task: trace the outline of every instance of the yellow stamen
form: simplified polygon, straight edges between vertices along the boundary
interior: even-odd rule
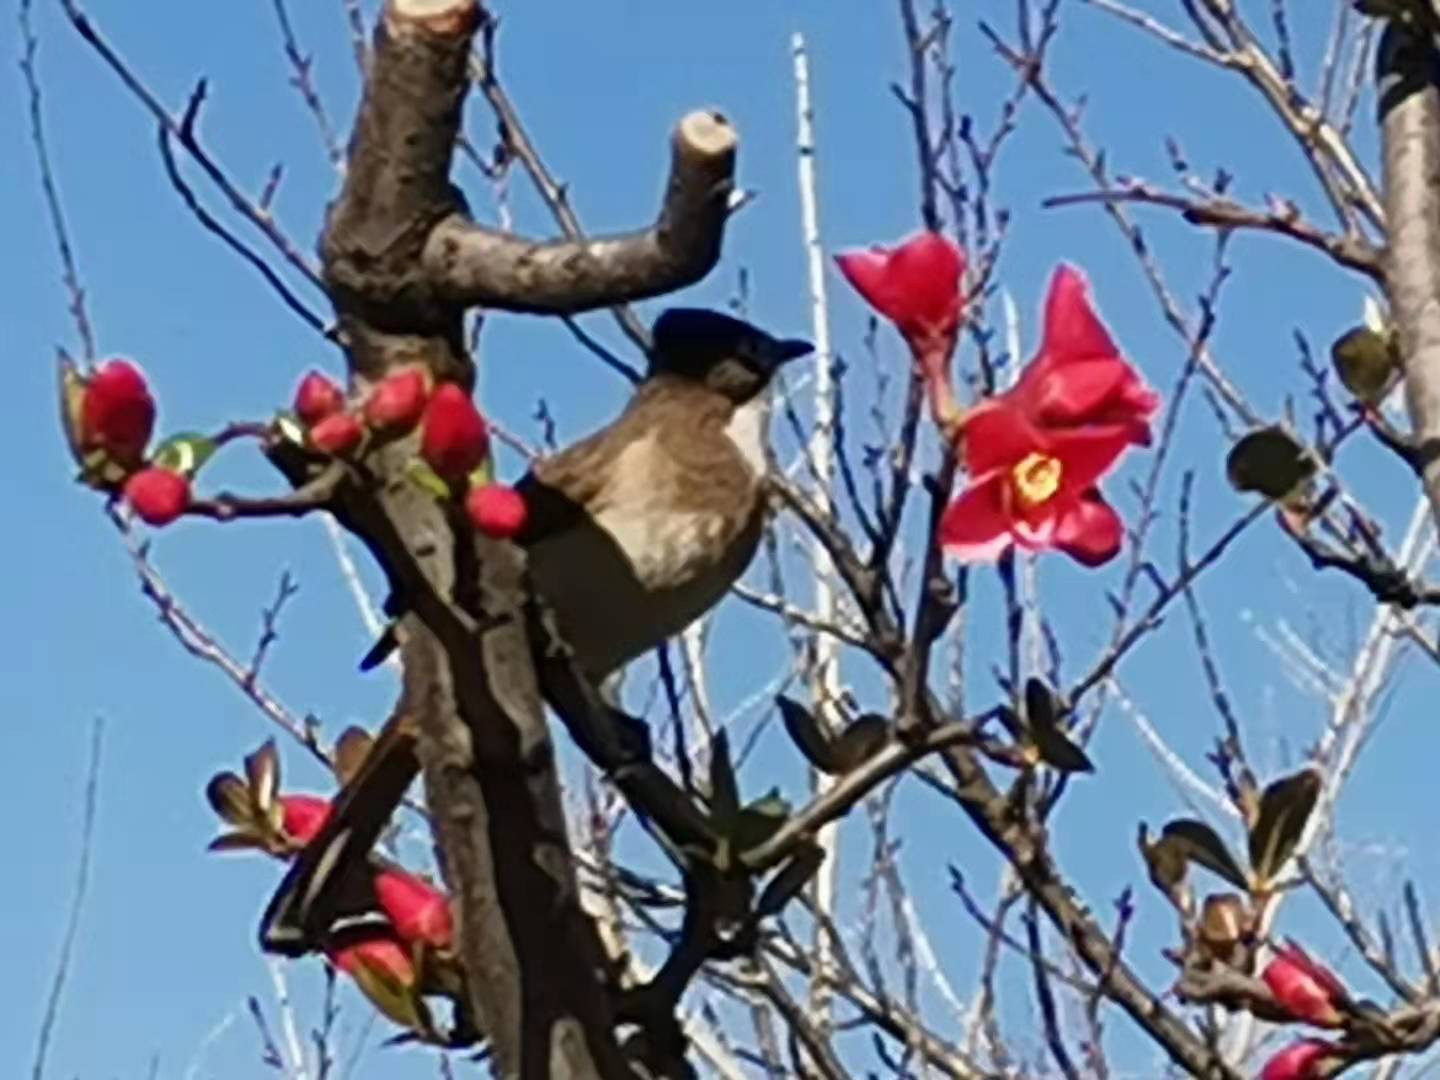
[[[1054,496],[1059,489],[1063,470],[1062,463],[1058,458],[1039,452],[1032,452],[1013,468],[1011,474],[1011,485],[1016,500],[1023,509],[1032,509],[1044,503]]]

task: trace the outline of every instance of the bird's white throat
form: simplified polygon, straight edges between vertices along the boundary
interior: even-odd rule
[[[739,450],[743,458],[757,476],[763,476],[768,468],[767,433],[771,412],[771,393],[768,389],[736,409],[726,428],[726,433]]]

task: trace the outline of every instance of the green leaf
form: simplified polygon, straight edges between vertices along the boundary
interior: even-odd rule
[[[361,768],[369,754],[374,741],[369,732],[357,726],[352,725],[345,730],[336,741],[332,756],[334,772],[341,785],[348,783]]]
[[[382,1014],[401,1026],[424,1035],[432,1031],[433,1027],[428,1011],[415,987],[407,985],[392,973],[378,965],[363,960],[355,965],[352,977],[360,990]]]
[[[1321,779],[1317,770],[1308,769],[1271,783],[1262,793],[1257,817],[1249,835],[1250,859],[1257,885],[1263,888],[1270,884],[1293,852],[1301,837],[1321,791]]]
[[[253,805],[249,788],[241,778],[230,772],[221,772],[212,777],[206,787],[206,796],[211,806],[221,819],[232,825],[250,824],[253,820]]]
[[[229,851],[248,850],[264,850],[268,847],[264,840],[251,831],[243,830],[235,830],[223,834],[210,841],[207,847],[208,851],[218,853]]]
[[[452,493],[449,484],[441,477],[423,460],[416,458],[410,462],[407,471],[407,475],[410,481],[423,490],[442,500],[450,499]]]
[[[1386,395],[1399,375],[1400,360],[1393,336],[1380,333],[1366,326],[1357,326],[1348,330],[1331,344],[1331,358],[1339,380],[1346,389],[1359,400],[1368,404],[1378,404]]]
[[[58,368],[60,411],[62,427],[76,463],[83,463],[85,456],[82,433],[83,411],[86,383],[76,366],[62,350],[59,357]]]
[[[711,745],[709,776],[712,816],[721,821],[729,821],[740,811],[738,785],[729,750],[727,734],[722,730],[715,737]]]
[[[288,410],[284,410],[277,413],[272,423],[273,430],[285,441],[301,447],[307,447],[307,437],[305,428],[294,413]]]
[[[774,790],[768,795],[740,809],[727,824],[726,831],[734,850],[739,854],[749,851],[766,843],[788,820],[792,810],[791,805]]]
[[[1249,883],[1245,872],[1220,836],[1208,824],[1192,819],[1179,819],[1167,823],[1162,829],[1160,842],[1172,844],[1189,861],[1205,867],[1240,889],[1248,889]]]
[[[777,914],[803,889],[823,863],[824,852],[817,844],[807,844],[795,853],[768,881],[754,906],[754,916],[758,919]]]
[[[280,810],[276,797],[279,785],[280,765],[274,737],[268,739],[255,751],[244,759],[245,772],[254,806],[263,813],[272,814]],[[278,816],[275,822],[278,828]]]
[[[1042,761],[1058,770],[1066,772],[1093,772],[1095,767],[1082,748],[1069,738],[1059,725],[1063,714],[1060,703],[1042,679],[1031,677],[1025,685],[1025,708],[1029,734]]]
[[[1316,464],[1305,449],[1294,437],[1278,426],[1252,431],[1240,439],[1228,454],[1226,464],[1229,481],[1237,491],[1258,493],[1270,499],[1283,500],[1296,494],[1316,472]]]
[[[218,445],[207,436],[199,433],[188,432],[175,435],[167,439],[157,447],[153,455],[153,463],[158,466],[193,478],[198,471],[216,452]]]
[[[1188,860],[1181,842],[1163,837],[1152,843],[1149,839],[1147,826],[1143,822],[1138,829],[1138,846],[1147,866],[1150,879],[1155,886],[1168,896],[1183,883],[1188,871]]]
[[[776,703],[788,734],[806,759],[819,770],[832,775],[843,771],[844,767],[837,758],[835,744],[810,711],[798,702],[783,695],[777,695]]]
[[[842,772],[857,768],[876,754],[888,743],[890,736],[890,725],[887,719],[877,714],[866,714],[853,721],[834,741],[834,752]]]

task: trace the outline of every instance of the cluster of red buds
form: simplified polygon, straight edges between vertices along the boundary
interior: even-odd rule
[[[319,371],[310,371],[302,380],[295,396],[294,413],[305,427],[307,440],[314,449],[333,456],[350,457],[362,451],[369,437],[398,438],[420,429],[420,458],[428,471],[423,480],[440,495],[448,496],[463,490],[467,515],[476,529],[496,538],[510,538],[518,534],[526,522],[526,506],[520,495],[508,486],[494,481],[489,427],[465,389],[450,381],[432,385],[428,374],[420,367],[405,367],[391,373],[375,385],[357,410],[350,409],[341,388]]]
[[[184,461],[174,451],[185,444],[171,441],[146,458],[156,419],[156,405],[141,370],[129,360],[116,358],[105,362],[86,374],[67,361],[61,361],[62,418],[71,451],[81,467],[81,480],[100,490],[121,491],[140,517],[152,525],[166,525],[180,516],[190,502],[190,480],[197,463]]]
[[[1276,951],[1261,973],[1261,980],[1269,990],[1279,1014],[1275,1019],[1330,1029],[1344,1028],[1356,1014],[1354,1003],[1339,977],[1294,942],[1288,942]],[[1347,1060],[1336,1044],[1312,1036],[1290,1043],[1267,1061],[1260,1074],[1260,1080],[1319,1080],[1332,1075]]]
[[[378,908],[377,918],[358,929],[348,929],[326,946],[325,955],[334,967],[351,977],[359,988],[383,1014],[421,1038],[438,1038],[424,1001],[431,972],[453,963],[454,919],[449,896],[421,876],[377,858],[373,868],[373,889]],[[292,859],[323,830],[334,808],[329,798],[313,794],[280,792],[280,759],[272,739],[244,760],[244,776],[226,771],[213,776],[207,787],[207,799],[228,828],[209,845],[215,851],[258,850],[282,860]],[[357,729],[349,730],[337,749],[336,758],[360,756],[369,751],[369,736]]]
[[[841,272],[875,310],[894,324],[911,352],[938,430],[968,471],[970,483],[948,508],[939,526],[939,543],[960,561],[987,561],[1016,546],[1029,551],[1061,550],[1085,566],[1100,566],[1119,553],[1124,526],[1097,486],[1130,446],[1149,444],[1150,423],[1161,402],[1122,355],[1092,307],[1085,279],[1078,270],[1062,264],[1052,277],[1039,349],[1013,386],[964,409],[956,401],[949,372],[964,314],[962,283],[966,262],[962,249],[938,233],[925,230],[894,247],[841,253],[836,259]]]
[[[468,518],[479,532],[499,538],[513,538],[524,528],[528,514],[524,500],[513,488],[495,481],[489,427],[468,393],[453,381],[435,384],[424,368],[406,365],[383,378],[355,403],[334,380],[314,369],[303,377],[294,396],[291,416],[282,415],[272,424],[238,426],[266,437],[289,438],[316,454],[355,460],[371,446],[405,437],[419,429],[420,443],[415,479],[443,498],[463,496]],[[194,475],[220,445],[217,440],[191,433],[171,437],[147,454],[155,424],[156,403],[144,376],[134,363],[117,357],[85,373],[66,360],[61,365],[62,416],[71,450],[81,469],[80,480],[99,490],[122,495],[140,519],[157,528],[174,522],[191,507]]]

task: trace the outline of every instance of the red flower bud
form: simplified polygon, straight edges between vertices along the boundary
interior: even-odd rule
[[[421,941],[438,948],[448,948],[453,942],[453,917],[448,897],[442,892],[415,876],[400,870],[387,870],[376,874],[374,885],[377,897],[401,939],[411,943]]]
[[[335,456],[346,456],[355,450],[363,438],[364,430],[358,419],[350,413],[340,412],[325,417],[317,422],[309,431],[310,442],[318,449],[325,453]]]
[[[966,264],[962,249],[940,233],[926,230],[917,233],[891,249],[879,246],[837,254],[836,261],[843,275],[874,309],[895,324],[916,356],[931,364],[943,362],[953,349],[963,309],[960,280]]]
[[[410,430],[418,423],[424,411],[428,392],[426,377],[422,369],[410,367],[386,376],[374,389],[365,404],[365,419],[373,428],[395,433],[402,433]]]
[[[333,950],[326,954],[337,968],[354,978],[360,979],[366,970],[373,971],[404,986],[413,985],[416,973],[409,952],[397,938],[384,934]]]
[[[84,449],[103,449],[113,458],[125,464],[139,464],[152,432],[156,409],[142,373],[131,362],[116,359],[101,365],[86,384],[81,410],[81,439]]]
[[[159,527],[171,523],[183,514],[190,501],[190,485],[187,476],[169,469],[150,466],[135,473],[126,481],[124,489],[125,496],[140,518],[150,525]]]
[[[425,460],[438,475],[449,480],[462,479],[484,460],[489,450],[489,438],[487,426],[468,394],[455,383],[445,383],[436,388],[424,412],[421,453]]]
[[[294,409],[301,421],[308,426],[314,426],[326,418],[341,411],[345,403],[344,393],[335,382],[317,370],[312,370],[305,375],[300,383],[295,396]]]
[[[471,489],[466,498],[465,505],[468,516],[477,530],[485,535],[499,539],[513,538],[524,528],[528,513],[524,498],[513,488],[505,484],[494,483],[477,486]]]
[[[1297,944],[1291,942],[1279,950],[1263,971],[1261,977],[1280,1007],[1297,1020],[1324,1027],[1340,1027],[1344,1019],[1338,1007],[1347,1001],[1347,995],[1343,985],[1334,974],[1302,950]]]
[[[283,812],[282,826],[285,833],[300,844],[308,844],[320,831],[328,821],[332,808],[330,800],[319,796],[300,794],[280,796],[278,800]]]
[[[1337,1048],[1332,1044],[1316,1039],[1305,1039],[1290,1044],[1270,1059],[1264,1066],[1258,1080],[1318,1080],[1330,1074],[1323,1070],[1325,1066],[1338,1059]]]

